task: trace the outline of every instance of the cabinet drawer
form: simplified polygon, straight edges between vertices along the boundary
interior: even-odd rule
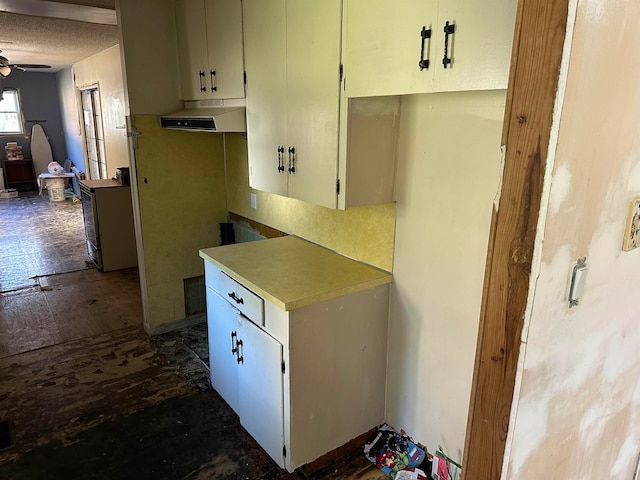
[[[218,279],[219,294],[236,308],[246,317],[254,323],[260,326],[264,326],[264,303],[263,299],[224,273],[220,271]]]

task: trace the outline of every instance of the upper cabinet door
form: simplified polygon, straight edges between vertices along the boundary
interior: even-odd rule
[[[288,195],[293,198],[336,209],[337,201],[336,187],[338,160],[341,42],[342,0],[288,0],[287,5],[287,128],[288,136],[287,146],[296,150],[290,154],[291,165],[296,170],[289,175]]]
[[[182,86],[183,99],[196,100],[207,98],[206,77],[208,73],[207,44],[205,12],[205,5],[203,0],[176,0],[175,4],[177,37],[178,43],[180,75]]]
[[[242,11],[241,0],[176,0],[176,20],[183,100],[244,98],[244,76],[242,48]]]
[[[481,2],[474,0],[441,0],[439,10],[439,23],[434,29],[433,33],[436,39],[436,49],[433,60],[438,68],[435,78],[434,91],[489,90],[507,88],[517,5],[517,0],[485,0]],[[455,33],[446,35],[444,29],[446,22],[455,25]],[[447,58],[452,61],[444,68],[443,61],[445,57],[445,40],[447,40]]]
[[[244,75],[242,33],[242,6],[240,0],[206,0],[206,12],[208,59],[209,70],[207,74],[209,83],[208,88],[212,98],[244,98]]]
[[[346,96],[353,97],[430,92],[433,86],[433,70],[439,66],[432,59],[434,53],[433,35],[428,39],[429,30],[437,25],[437,1],[405,0],[397,2],[386,0],[346,0],[344,20],[344,58],[346,81]],[[420,59],[425,60],[420,66]]]
[[[285,162],[287,113],[286,112],[286,0],[244,0],[245,34],[245,65],[247,77],[247,99],[246,103],[247,125],[247,137],[249,164],[249,183],[252,188],[286,196],[288,175]]]
[[[356,97],[469,90],[505,89],[507,85],[517,0],[429,0],[394,2],[387,0],[349,0],[345,2],[344,55],[347,97]],[[444,29],[447,22],[451,25],[447,34]]]

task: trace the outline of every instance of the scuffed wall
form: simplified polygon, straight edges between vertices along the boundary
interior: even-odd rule
[[[541,261],[523,341],[521,364],[510,428],[511,442],[507,448],[503,478],[522,480],[541,478],[605,478],[632,480],[640,448],[640,305],[637,298],[640,281],[640,249],[628,252],[621,251],[629,203],[640,191],[640,52],[640,4],[635,0],[619,0],[612,2],[586,0],[578,2],[576,20],[549,194],[543,241],[537,246]],[[586,257],[589,270],[584,294],[579,306],[570,309],[567,302],[572,268],[579,257]]]
[[[386,420],[395,427],[404,429],[434,452],[439,444],[454,460],[461,461],[465,437],[484,276],[484,270],[493,201],[498,187],[501,157],[500,144],[505,102],[505,91],[487,91],[407,96],[402,98],[396,189],[397,201],[396,239],[390,313],[387,383]]]

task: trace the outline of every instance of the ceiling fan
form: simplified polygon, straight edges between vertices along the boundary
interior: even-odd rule
[[[6,77],[11,73],[12,69],[17,69],[21,71],[25,71],[27,69],[39,69],[52,68],[48,65],[36,64],[10,64],[8,59],[0,54],[0,78]]]

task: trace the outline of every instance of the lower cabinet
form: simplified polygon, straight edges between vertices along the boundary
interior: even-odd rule
[[[207,295],[207,314],[212,385],[240,417],[240,422],[277,464],[291,472],[352,440],[383,422],[384,416],[385,381],[389,284],[381,285],[329,299],[288,311],[253,292],[205,260]]]
[[[233,306],[210,288],[207,288],[207,309],[211,375],[211,382],[213,387],[239,416],[242,425],[280,466],[284,468],[283,441],[283,375],[282,371],[283,351],[282,344],[255,325]]]

